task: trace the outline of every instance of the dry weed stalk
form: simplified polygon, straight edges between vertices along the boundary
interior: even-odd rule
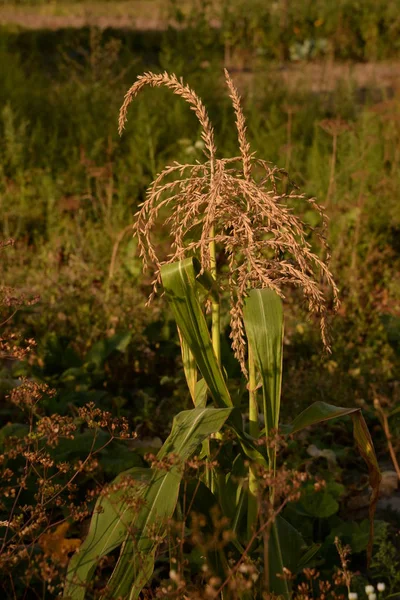
[[[350,594],[351,590],[352,574],[348,567],[350,561],[349,556],[351,553],[351,548],[347,545],[343,546],[339,538],[336,535],[334,542],[338,553],[340,558],[341,565],[341,569],[338,569],[337,573],[338,581],[345,584],[347,588],[348,594]]]
[[[203,269],[209,269],[212,261],[210,244],[216,244],[219,252],[224,255],[228,266],[227,273],[219,273],[218,282],[222,289],[229,289],[231,308],[232,347],[245,373],[245,340],[242,315],[244,298],[251,287],[271,288],[284,298],[283,287],[288,283],[302,289],[310,311],[319,314],[324,345],[329,348],[326,332],[326,316],[330,302],[328,288],[332,291],[334,308],[338,308],[338,290],[327,265],[313,250],[308,237],[312,230],[293,214],[292,204],[296,201],[306,201],[320,214],[323,226],[326,225],[323,209],[313,200],[296,191],[288,193],[279,191],[279,179],[283,171],[256,157],[251,151],[246,135],[246,124],[239,95],[226,69],[225,76],[235,113],[240,151],[240,157],[217,159],[213,128],[204,105],[196,93],[174,75],[147,73],[139,77],[127,93],[120,112],[119,131],[123,131],[127,118],[127,110],[132,101],[145,86],[158,87],[165,86],[188,102],[200,122],[207,161],[201,164],[180,164],[176,162],[163,170],[150,185],[146,199],[136,216],[134,229],[145,268],[156,267],[151,300],[160,282],[160,266],[199,253]],[[168,257],[159,258],[151,235],[156,221],[164,216],[166,225],[170,227],[171,252]],[[323,234],[316,234],[320,243],[326,249]]]
[[[387,443],[388,450],[396,473],[400,482],[400,463],[398,458],[398,454],[396,451],[398,447],[398,443],[393,439],[389,422],[390,412],[387,410],[388,404],[390,408],[389,401],[385,398],[381,397],[375,392],[374,402],[373,402],[376,415],[377,415],[382,427]]]
[[[52,593],[59,590],[70,554],[80,546],[81,538],[67,536],[71,523],[80,523],[88,517],[91,510],[90,505],[101,489],[95,482],[100,473],[98,455],[116,439],[124,440],[132,437],[125,419],[116,419],[109,413],[97,408],[91,403],[77,409],[78,418],[58,415],[42,416],[40,407],[44,395],[55,395],[45,384],[22,380],[20,385],[12,390],[9,399],[10,403],[25,413],[28,422],[27,433],[23,436],[9,435],[3,442],[0,454],[0,479],[2,483],[0,494],[0,511],[8,514],[7,521],[0,521],[0,572],[11,579],[16,568],[20,574],[24,569],[24,579],[20,581],[29,591],[31,584],[41,580],[45,589]],[[59,461],[54,450],[62,440],[70,440],[72,445],[82,426],[93,433],[92,444],[87,456],[77,460]],[[96,443],[99,429],[105,430],[109,435],[103,444]],[[92,484],[82,495],[82,487],[90,477]],[[29,489],[34,489],[35,493],[31,495]]]
[[[332,150],[329,182],[326,200],[326,205],[330,201],[333,195],[335,187],[335,180],[336,170],[338,137],[343,133],[350,130],[351,128],[346,122],[340,118],[334,119],[326,119],[320,122],[320,127],[330,135],[332,136]]]

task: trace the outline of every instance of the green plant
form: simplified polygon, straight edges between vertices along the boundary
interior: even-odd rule
[[[141,255],[147,265],[152,262],[156,269],[152,296],[161,282],[178,326],[185,374],[195,408],[176,415],[170,435],[148,469],[132,469],[121,475],[99,498],[88,536],[69,566],[64,593],[64,598],[82,599],[100,559],[121,546],[120,557],[101,597],[137,598],[152,575],[157,551],[168,530],[167,524],[180,507],[185,465],[202,447],[201,455],[210,466],[198,475],[198,493],[210,494],[222,510],[228,493],[233,504],[223,513],[232,519],[234,535],[220,555],[224,575],[214,597],[231,597],[230,583],[245,560],[258,570],[253,586],[289,598],[291,585],[283,569],[296,572],[316,553],[316,548],[304,549],[300,536],[279,515],[286,503],[296,497],[302,480],[292,474],[292,481],[277,468],[277,445],[273,440],[279,426],[282,369],[283,313],[281,298],[286,283],[301,287],[311,310],[320,316],[322,334],[326,344],[327,285],[331,288],[337,303],[337,289],[327,266],[312,250],[305,226],[290,210],[295,201],[307,201],[291,185],[288,193],[280,189],[279,170],[252,156],[246,137],[246,126],[237,91],[226,71],[226,79],[235,110],[241,156],[233,159],[216,159],[213,129],[204,106],[196,94],[173,75],[147,73],[139,78],[126,95],[120,114],[120,132],[125,124],[128,105],[142,88],[166,86],[188,102],[201,124],[207,162],[190,165],[173,164],[157,176],[137,217],[135,228]],[[318,401],[301,413],[282,431],[292,434],[313,424],[344,415],[352,415],[355,440],[368,465],[373,492],[370,511],[371,527],[379,487],[380,475],[371,439],[360,409],[335,407]],[[245,409],[226,381],[221,363],[220,338],[221,301],[225,289],[229,293],[232,347],[247,380],[248,398],[248,427],[244,427],[242,417]],[[171,230],[173,251],[168,260],[159,261],[150,233],[158,216],[165,218]],[[229,437],[246,476],[237,479],[219,467],[229,455],[225,442]],[[211,309],[211,337],[202,302]],[[216,463],[212,450],[214,439],[220,446]],[[237,554],[233,568],[228,560],[232,552]],[[262,562],[255,560],[260,551],[264,557]],[[326,283],[321,287],[318,280],[321,274]],[[243,520],[243,506],[247,506],[247,518]],[[260,412],[265,426],[260,431]],[[217,256],[223,265],[218,272]],[[314,201],[308,202],[322,214]],[[214,572],[216,565],[208,564]]]
[[[398,537],[398,532],[391,532],[395,535],[392,537],[388,524],[385,523],[380,529],[375,541],[377,548],[371,563],[371,567],[377,580],[380,581],[384,579],[388,582],[387,589],[387,598],[396,597],[400,586],[400,566],[398,545],[395,538]]]
[[[4,582],[12,580],[12,597],[20,597],[41,590],[42,596],[57,590],[70,553],[80,546],[80,539],[66,537],[72,520],[79,524],[91,511],[93,499],[98,493],[96,488],[101,472],[115,474],[124,462],[127,467],[143,464],[140,456],[129,451],[125,440],[136,436],[130,434],[126,419],[113,417],[112,413],[101,410],[83,394],[84,405],[75,405],[74,417],[50,412],[56,393],[45,383],[26,377],[16,377],[11,362],[22,368],[23,361],[34,359],[32,350],[36,345],[34,339],[22,340],[17,334],[3,333],[3,326],[10,323],[15,315],[27,305],[35,305],[39,299],[0,284],[0,356],[2,392],[6,389],[10,392],[2,403],[0,428],[0,552],[1,586],[9,598]],[[117,349],[123,351],[130,339],[130,334],[115,336],[92,347],[80,369],[76,366],[63,373],[66,380],[76,379],[85,385],[100,368],[111,353]],[[0,254],[8,246],[14,245],[13,239],[0,243]],[[79,358],[70,352],[64,358],[67,362]],[[53,338],[53,350],[63,350],[55,344]]]

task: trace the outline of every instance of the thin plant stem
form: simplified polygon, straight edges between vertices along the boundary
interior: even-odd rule
[[[288,172],[290,167],[291,156],[292,144],[292,117],[293,111],[291,107],[288,107],[287,111],[288,115],[287,126],[287,132],[286,155],[286,161],[285,168],[286,172]]]
[[[278,508],[269,517],[259,528],[254,531],[241,556],[238,561],[235,565],[230,571],[227,577],[220,587],[216,592],[214,597],[218,598],[218,596],[228,584],[232,578],[236,573],[239,569],[240,565],[244,562],[248,555],[255,541],[259,535],[263,534],[266,529],[270,527],[279,515],[283,510],[289,501],[287,497]]]
[[[265,522],[263,515],[260,512],[260,524],[263,529],[263,549],[264,571],[264,583],[265,589],[268,593],[270,590],[270,539],[271,531],[273,523],[271,523],[264,528]]]
[[[106,302],[109,298],[110,288],[110,283],[114,276],[116,260],[119,247],[124,237],[129,231],[133,231],[133,226],[134,225],[130,224],[120,231],[117,235],[113,246],[111,259],[110,261],[108,277],[106,289]]]
[[[221,365],[221,353],[220,330],[220,303],[213,299],[212,304],[212,344],[219,365]],[[212,276],[215,281],[217,280],[216,248],[216,244],[213,239],[210,243],[210,271]],[[212,239],[215,235],[214,225],[211,229],[210,234]]]
[[[213,348],[219,365],[221,365],[221,353],[220,330],[220,303],[213,298],[212,303],[212,323],[211,327],[212,341]],[[212,239],[209,246],[210,256],[210,271],[211,275],[216,282],[217,278],[216,246],[215,240]],[[210,487],[212,492],[216,494],[218,487],[218,477],[212,469],[210,472]],[[210,231],[210,237],[214,239],[215,233],[215,229],[213,224]],[[217,433],[214,437],[221,439],[221,433]],[[211,176],[213,178],[213,171]]]
[[[253,438],[258,439],[259,434],[258,417],[258,409],[256,383],[256,372],[253,352],[249,344],[249,355],[248,359],[249,369],[249,433]],[[257,525],[258,505],[258,485],[257,474],[252,464],[249,470],[249,487],[248,502],[247,525],[249,535],[251,535]]]
[[[352,280],[352,284],[351,288],[353,297],[355,302],[358,302],[359,294],[358,262],[358,252],[362,227],[363,210],[364,202],[364,198],[363,191],[364,185],[362,181],[360,189],[357,205],[358,211],[356,220],[352,246],[353,246],[350,269]]]
[[[333,194],[335,185],[336,158],[337,154],[337,142],[338,134],[334,131],[333,138],[332,150],[331,161],[330,173],[329,184],[326,199],[326,206],[329,203]]]
[[[383,429],[387,442],[388,450],[395,470],[398,478],[400,482],[400,467],[392,441],[392,436],[390,428],[389,423],[388,417],[380,402],[378,398],[375,398],[374,402],[374,406],[377,413]]]

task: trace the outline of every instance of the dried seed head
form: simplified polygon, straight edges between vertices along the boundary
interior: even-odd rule
[[[137,78],[137,80],[129,90],[125,96],[124,102],[120,110],[119,121],[119,133],[121,134],[127,120],[127,111],[130,104],[137,95],[145,86],[158,87],[164,86],[170,89],[176,94],[182,97],[189,104],[196,115],[202,127],[202,138],[205,144],[206,150],[210,159],[213,160],[215,153],[214,133],[206,110],[202,102],[195,92],[188,86],[179,81],[175,74],[169,75],[168,73],[158,74],[147,72]]]
[[[127,93],[120,112],[120,133],[123,129],[129,104],[144,86],[165,86],[184,98],[195,112],[203,129],[203,136],[208,160],[202,164],[173,164],[167,167],[157,176],[148,189],[146,199],[136,216],[134,229],[138,239],[138,246],[145,268],[152,267],[156,271],[150,301],[160,282],[160,268],[162,264],[173,262],[195,254],[199,256],[203,270],[210,267],[210,242],[215,242],[228,267],[217,277],[221,288],[229,290],[231,310],[232,347],[245,373],[245,339],[243,323],[243,302],[248,290],[254,287],[271,288],[283,297],[283,290],[287,283],[301,288],[308,303],[309,310],[320,317],[322,338],[327,349],[326,318],[332,290],[334,308],[338,308],[338,290],[327,265],[314,251],[309,240],[309,234],[314,231],[293,213],[293,206],[297,201],[306,202],[319,213],[324,228],[327,222],[322,209],[313,199],[308,199],[294,188],[290,193],[280,191],[278,183],[283,171],[254,156],[246,137],[246,126],[239,95],[227,71],[225,76],[236,117],[236,125],[241,156],[233,158],[216,160],[213,129],[203,104],[194,91],[179,81],[175,75],[146,73],[140,77]],[[170,230],[171,252],[167,257],[159,257],[152,236],[154,225],[161,216]],[[324,234],[315,232],[322,247],[326,249]]]
[[[347,122],[340,118],[334,119],[328,119],[322,120],[319,124],[322,129],[332,136],[336,136],[341,134],[346,131],[349,131],[351,128]]]

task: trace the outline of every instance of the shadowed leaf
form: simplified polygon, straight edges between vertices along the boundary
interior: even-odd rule
[[[371,558],[374,528],[374,516],[379,494],[381,475],[371,436],[360,408],[350,408],[338,407],[322,402],[316,402],[303,411],[290,425],[283,428],[284,433],[291,434],[295,433],[309,426],[336,418],[342,416],[350,415],[353,422],[354,437],[358,448],[368,467],[369,473],[369,482],[372,489],[369,512],[370,526],[370,536],[367,550],[368,564]]]

